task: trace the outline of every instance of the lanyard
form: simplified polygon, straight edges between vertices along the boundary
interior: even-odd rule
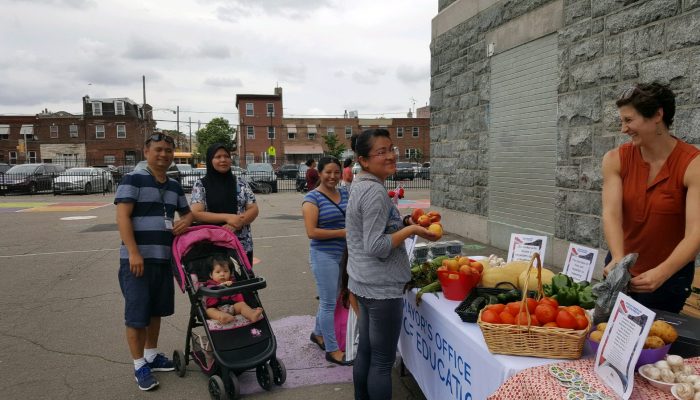
[[[165,193],[167,190],[167,182],[168,184],[167,176],[165,183],[161,184],[165,187],[160,187],[161,183],[157,180],[155,176],[152,172],[150,168],[151,167],[146,167],[146,171],[153,177],[156,182],[161,202],[162,206],[163,204],[164,217],[167,221],[169,219],[167,214],[166,203],[164,197]]]

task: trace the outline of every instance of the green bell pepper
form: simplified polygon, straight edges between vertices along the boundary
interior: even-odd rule
[[[578,305],[581,307],[585,309],[591,309],[595,307],[595,300],[594,296],[591,291],[589,291],[583,290],[578,293]]]
[[[563,306],[567,306],[576,305],[578,302],[578,293],[574,288],[570,287],[560,287],[556,295],[552,296],[554,298],[558,301],[559,305]]]
[[[571,278],[566,275],[560,273],[556,275],[552,278],[552,290],[554,294],[559,294],[561,290],[567,289],[572,287],[573,281]]]

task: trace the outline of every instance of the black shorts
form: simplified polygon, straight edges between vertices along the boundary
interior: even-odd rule
[[[120,287],[125,300],[125,325],[134,328],[144,328],[149,325],[151,317],[162,317],[172,315],[174,311],[174,285],[171,267],[167,264],[145,264],[143,276],[137,278],[131,273],[128,259],[120,259],[119,278]]]
[[[686,299],[691,295],[691,288],[694,278],[695,266],[693,261],[691,261],[662,284],[656,291],[649,293],[640,293],[630,292],[628,295],[645,306],[650,308],[667,311],[673,313],[678,313],[683,309]],[[609,252],[605,259],[605,265],[609,264],[612,258]]]

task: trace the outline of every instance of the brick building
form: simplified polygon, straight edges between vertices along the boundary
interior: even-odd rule
[[[238,142],[239,162],[241,166],[254,162],[268,162],[278,167],[283,164],[294,164],[303,162],[310,158],[320,159],[326,149],[324,136],[335,135],[340,143],[344,144],[346,149],[350,149],[350,136],[370,128],[384,128],[389,130],[393,141],[400,151],[402,161],[429,161],[430,149],[430,119],[423,114],[423,118],[382,118],[366,119],[348,115],[341,118],[285,118],[283,114],[283,101],[282,88],[277,87],[272,95],[258,94],[237,94],[236,99],[236,106],[239,111],[239,129]]]
[[[56,112],[43,111],[37,115],[11,116],[0,115],[0,162],[15,164],[30,162],[51,162],[71,166],[106,164],[117,165],[132,164],[142,159],[142,149],[144,140],[155,128],[150,105],[143,106],[127,98],[117,98],[95,99],[85,96],[82,101],[83,115],[77,115],[62,111]]]

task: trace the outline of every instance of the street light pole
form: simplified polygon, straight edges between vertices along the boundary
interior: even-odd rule
[[[176,106],[176,112],[177,116],[176,121],[176,126],[178,140],[180,136],[179,123],[179,106],[180,105]],[[178,141],[179,143],[179,140]]]

